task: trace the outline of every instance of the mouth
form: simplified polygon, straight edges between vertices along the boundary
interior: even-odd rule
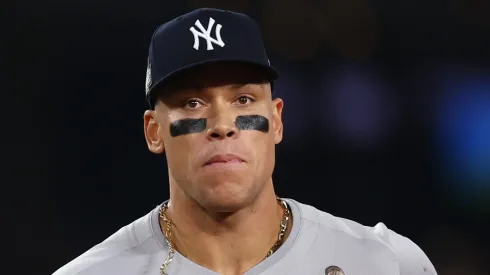
[[[205,163],[204,166],[217,166],[233,164],[240,164],[245,162],[243,159],[235,155],[229,154],[225,154],[227,155],[216,155],[214,156]]]

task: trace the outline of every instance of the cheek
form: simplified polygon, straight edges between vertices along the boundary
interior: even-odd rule
[[[165,145],[166,147],[166,152],[167,160],[168,164],[174,173],[186,173],[193,161],[199,146],[196,143],[192,135],[187,136],[171,137],[169,136]]]
[[[254,133],[250,139],[248,139],[248,143],[246,147],[251,149],[249,150],[254,153],[253,157],[257,163],[258,167],[256,168],[260,169],[266,165],[270,158],[274,156],[274,145],[275,147],[274,139],[274,135],[271,131],[267,134],[258,134]]]
[[[273,171],[275,163],[275,147],[274,139],[273,135],[268,135],[268,136],[255,144],[256,148],[255,152],[256,156],[256,161],[254,169],[255,175],[256,180],[263,182],[272,176]]]

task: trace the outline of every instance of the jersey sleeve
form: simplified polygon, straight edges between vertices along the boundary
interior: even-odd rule
[[[437,275],[435,268],[427,256],[420,247],[411,240],[389,229],[382,223],[378,223],[374,228],[375,234],[393,250],[399,263],[400,275]]]

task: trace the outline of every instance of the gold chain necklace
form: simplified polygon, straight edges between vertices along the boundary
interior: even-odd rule
[[[168,218],[166,214],[168,207],[168,201],[161,206],[159,211],[159,215],[163,222],[165,226],[164,234],[166,239],[167,244],[169,248],[169,252],[164,262],[160,268],[161,275],[168,275],[166,271],[167,267],[171,262],[175,253],[175,249],[173,244],[171,227],[172,229],[172,222]],[[287,204],[283,199],[277,198],[277,202],[283,209],[283,215],[280,224],[280,228],[278,236],[276,241],[266,254],[265,259],[272,255],[280,246],[284,240],[284,236],[287,230],[288,223],[290,216],[290,212],[289,208]]]

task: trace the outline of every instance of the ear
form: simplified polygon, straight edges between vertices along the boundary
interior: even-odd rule
[[[284,104],[282,99],[278,98],[272,100],[272,106],[273,110],[272,115],[272,123],[274,134],[274,139],[276,144],[278,144],[282,141],[283,137],[283,129],[282,114],[283,106]]]
[[[144,131],[147,144],[150,151],[156,154],[160,154],[164,152],[164,145],[163,138],[159,134],[160,126],[156,118],[156,112],[151,110],[147,110],[144,114]]]

